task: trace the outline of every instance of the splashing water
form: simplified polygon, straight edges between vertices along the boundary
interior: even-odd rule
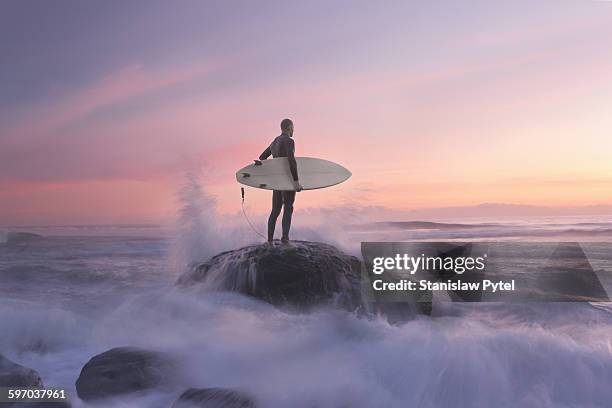
[[[173,351],[189,358],[184,370],[193,386],[240,388],[252,394],[263,408],[293,407],[352,408],[423,406],[428,407],[518,406],[525,407],[608,407],[612,398],[612,314],[608,305],[570,304],[451,304],[438,309],[437,318],[422,317],[395,327],[380,319],[367,319],[331,308],[301,315],[288,313],[261,302],[233,293],[192,293],[174,288],[176,277],[165,270],[167,250],[180,271],[223,250],[233,249],[254,238],[229,227],[216,213],[216,200],[206,189],[199,172],[189,173],[178,195],[180,208],[176,237],[169,247],[165,239],[131,239],[115,237],[48,237],[24,246],[0,246],[0,353],[39,372],[46,385],[66,387],[72,395],[74,408],[93,406],[76,398],[74,384],[83,365],[94,355],[114,347],[129,345],[150,349]],[[125,396],[105,405],[110,407],[151,408],[169,407],[178,393],[153,392],[142,396]],[[338,225],[325,229],[297,224],[293,237],[325,241],[349,242]],[[482,226],[498,235],[506,232],[503,226]],[[482,231],[471,228],[461,232],[466,239]]]
[[[192,267],[197,263],[233,246],[228,231],[221,228],[217,214],[217,199],[203,188],[202,171],[190,171],[185,174],[184,184],[179,190],[177,195],[180,206],[177,223],[176,234],[171,255],[175,272],[180,273]]]

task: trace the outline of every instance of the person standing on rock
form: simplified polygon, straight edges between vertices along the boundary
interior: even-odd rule
[[[295,191],[280,191],[274,190],[272,197],[272,209],[268,221],[268,242],[272,243],[277,219],[283,206],[282,229],[282,236],[281,241],[286,244],[289,240],[289,234],[296,192],[302,191],[302,187],[299,182],[297,163],[295,157],[295,144],[292,138],[294,133],[294,127],[293,122],[289,119],[283,119],[280,126],[282,131],[281,135],[276,137],[272,142],[259,157],[259,160],[266,160],[271,154],[273,158],[283,157],[287,157],[291,174],[294,182]]]

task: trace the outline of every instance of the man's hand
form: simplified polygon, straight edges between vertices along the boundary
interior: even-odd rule
[[[299,192],[303,190],[302,186],[301,185],[297,179],[295,182],[294,180],[294,185],[297,193],[298,192]]]

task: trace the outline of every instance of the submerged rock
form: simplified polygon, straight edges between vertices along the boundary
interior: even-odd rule
[[[124,394],[158,388],[164,388],[172,384],[175,378],[175,362],[168,354],[131,347],[119,347],[106,351],[91,358],[82,369],[76,383],[77,395],[84,400],[91,400],[111,397]]]
[[[1,354],[0,355],[0,387],[14,387],[37,388],[43,387],[42,379],[36,371],[20,365],[10,360]]]
[[[348,310],[356,310],[361,304],[360,283],[360,261],[355,257],[345,254],[331,245],[305,241],[293,241],[287,245],[277,242],[270,244],[252,245],[239,249],[220,253],[181,276],[176,283],[181,286],[199,284],[210,290],[235,291],[260,299],[272,304],[294,307],[301,310],[323,304],[330,303]]]
[[[15,245],[29,242],[39,240],[43,238],[43,236],[34,233],[24,232],[8,232],[7,236],[6,245]]]
[[[254,408],[257,406],[250,397],[238,391],[220,388],[206,388],[200,389],[196,388],[192,388],[185,391],[170,408]]]

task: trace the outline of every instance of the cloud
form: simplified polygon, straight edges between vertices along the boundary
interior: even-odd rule
[[[152,154],[147,148],[147,142],[155,144],[160,135],[151,127],[160,124],[160,117],[153,117],[147,122],[138,121],[138,115],[128,115],[122,118],[119,113],[100,123],[92,123],[90,116],[97,111],[123,105],[122,109],[132,109],[153,93],[162,93],[179,84],[205,80],[216,67],[213,63],[199,65],[170,67],[166,69],[148,69],[141,65],[132,65],[111,74],[90,86],[32,106],[8,120],[0,129],[3,147],[0,151],[0,179],[37,180],[59,180],[124,177],[145,177],[156,166],[160,172],[174,166],[175,157],[161,157],[155,154],[153,160],[160,160],[154,166],[144,154]],[[163,138],[170,139],[172,135],[164,134]]]

